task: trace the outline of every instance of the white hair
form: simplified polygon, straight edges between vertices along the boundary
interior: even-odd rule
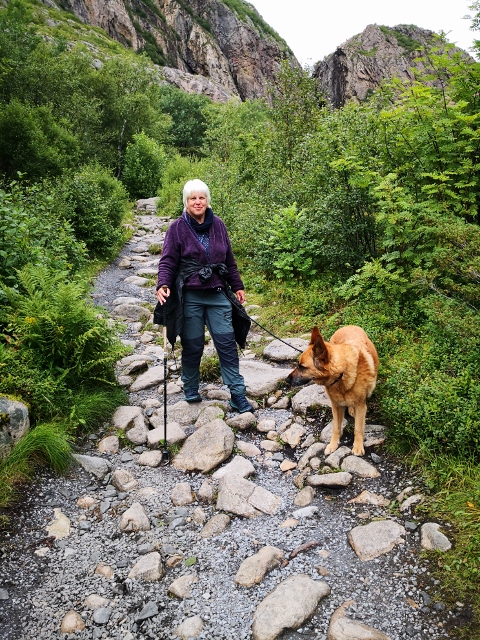
[[[198,179],[193,179],[186,183],[183,189],[183,202],[185,207],[187,206],[187,202],[192,193],[197,192],[202,194],[206,196],[207,202],[207,206],[210,206],[210,192],[208,186],[202,181]]]

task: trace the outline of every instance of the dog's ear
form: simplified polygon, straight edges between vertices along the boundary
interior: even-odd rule
[[[312,346],[313,344],[313,349],[314,361],[322,360],[324,363],[328,362],[328,351],[326,347],[325,343],[317,327],[312,330],[311,341]]]

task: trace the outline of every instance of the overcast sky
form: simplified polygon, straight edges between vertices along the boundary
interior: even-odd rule
[[[269,25],[274,28],[290,47],[302,65],[311,65],[335,50],[342,42],[359,33],[369,24],[375,23],[380,25],[393,26],[400,24],[412,24],[438,32],[442,30],[448,34],[448,40],[465,49],[469,49],[475,37],[480,38],[480,32],[475,33],[469,30],[470,22],[461,18],[470,12],[468,8],[470,0],[293,0],[249,0],[255,7]]]

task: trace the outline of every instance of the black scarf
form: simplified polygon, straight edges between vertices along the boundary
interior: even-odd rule
[[[185,212],[187,222],[188,222],[195,232],[200,234],[208,232],[212,225],[214,221],[214,217],[213,210],[209,207],[206,209],[204,221],[203,223],[198,223],[192,216]]]

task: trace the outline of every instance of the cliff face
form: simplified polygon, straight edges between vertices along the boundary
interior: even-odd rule
[[[350,39],[337,48],[335,52],[316,65],[313,74],[318,79],[322,93],[335,107],[339,107],[351,99],[361,101],[365,99],[371,91],[376,90],[383,79],[397,77],[411,80],[414,76],[412,70],[424,68],[423,62],[414,60],[420,55],[420,50],[424,50],[440,43],[438,36],[433,32],[410,25],[401,25],[391,28],[369,25],[362,33]]]
[[[250,4],[241,4],[245,9],[241,16],[228,7],[229,1],[212,0],[57,0],[57,5],[74,13],[84,22],[101,27],[110,37],[135,50],[145,50],[152,60],[165,68],[165,76],[168,81],[189,91],[205,93],[217,100],[224,100],[233,95],[242,99],[265,97],[267,81],[273,79],[282,58],[289,57],[294,65],[298,63],[286,45],[262,20]]]

